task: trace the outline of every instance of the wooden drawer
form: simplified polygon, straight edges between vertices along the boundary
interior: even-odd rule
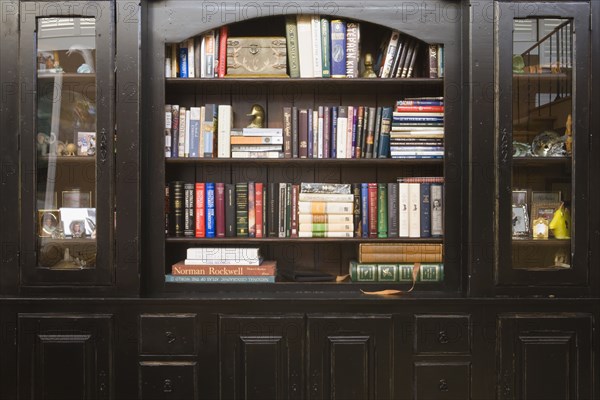
[[[140,317],[140,354],[147,355],[194,355],[197,353],[196,338],[196,314],[142,314]]]
[[[456,399],[465,400],[470,398],[470,362],[422,363],[415,363],[414,368],[414,377],[415,399],[420,400],[445,400]]]
[[[439,354],[470,354],[471,348],[471,336],[470,315],[415,315],[415,334],[414,345],[416,354],[432,353]]]
[[[189,400],[198,399],[198,389],[197,364],[194,362],[140,362],[139,367],[139,398],[143,400],[149,400],[153,399],[160,400]]]

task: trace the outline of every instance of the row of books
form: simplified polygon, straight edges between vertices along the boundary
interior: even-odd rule
[[[418,98],[409,100],[398,100],[393,113],[390,134],[390,154],[392,158],[443,158],[444,154],[444,103],[443,98]]]
[[[393,30],[387,40],[383,42],[379,52],[380,59],[377,64],[381,64],[377,74],[381,78],[408,78],[414,76],[417,59],[422,51],[426,51],[425,77],[434,78],[440,78],[444,76],[443,52],[443,45],[435,44],[426,44],[417,39],[407,35],[401,34],[398,30]]]
[[[359,22],[336,19],[330,20],[320,15],[299,15],[285,17],[285,38],[287,55],[288,73],[291,78],[358,78],[364,70],[364,56],[361,52],[361,26]],[[167,44],[165,50],[165,76],[171,78],[210,78],[227,76],[228,53],[227,49],[229,34],[228,27],[224,26],[218,29],[208,31],[198,36],[187,39],[180,43]],[[382,78],[408,78],[418,75],[433,78],[443,77],[443,46],[436,44],[426,44],[415,38],[393,30],[381,43],[378,53],[375,57],[373,68],[376,75]],[[423,63],[417,61],[426,57],[425,71],[417,73],[417,67]]]
[[[205,247],[198,248],[187,248],[187,258],[172,266],[171,273],[166,275],[166,282],[190,282],[213,283],[273,283],[277,274],[277,261],[263,260],[259,248]]]
[[[333,158],[339,159],[358,158],[384,158],[395,157],[416,158],[429,156],[429,152],[421,152],[420,147],[433,144],[442,151],[433,155],[443,157],[443,111],[435,113],[441,115],[441,125],[424,125],[418,121],[413,124],[408,122],[429,117],[431,113],[398,111],[392,107],[346,106],[317,106],[313,108],[283,107],[283,128],[252,128],[236,129],[232,127],[233,110],[230,105],[207,104],[200,107],[189,107],[167,104],[165,108],[165,158],[191,157],[196,158]],[[397,146],[406,146],[400,150]]]
[[[397,264],[391,263],[360,263],[356,261],[351,261],[349,268],[351,280],[354,282],[392,282],[411,283],[413,280],[413,273],[415,266],[413,263],[401,263]],[[431,264],[421,264],[417,266],[418,269],[415,281],[421,283],[432,283],[443,282],[444,278],[444,264],[440,263],[433,263]]]
[[[347,238],[357,237],[368,238],[402,238],[443,237],[443,177],[425,178],[399,178],[399,182],[389,183],[362,183],[350,184],[306,183],[296,184],[271,182],[267,184],[261,182],[225,183],[171,181],[166,187],[165,204],[165,230],[167,235],[174,237],[218,238],[229,237],[256,237],[305,238],[324,237]]]

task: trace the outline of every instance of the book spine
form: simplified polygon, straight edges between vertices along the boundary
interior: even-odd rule
[[[231,154],[231,143],[230,139],[231,135],[232,120],[233,114],[231,105],[218,105],[218,113],[217,124],[218,128],[217,141],[217,156],[220,158],[230,158]]]
[[[394,62],[394,58],[396,57],[396,51],[397,51],[400,34],[397,30],[392,31],[390,39],[386,52],[379,76],[381,78],[389,78],[391,74],[391,69]]]
[[[369,217],[369,238],[376,238],[378,234],[378,209],[377,205],[378,197],[377,189],[378,191],[377,183],[368,183],[368,199],[369,211],[368,209]]]
[[[406,40],[404,36],[400,34],[398,41],[396,52],[394,58],[394,60],[391,68],[389,77],[392,78],[396,77],[396,75],[398,68],[399,63],[403,52],[406,51]]]
[[[171,143],[171,158],[178,158],[179,140],[179,116],[180,114],[179,109],[179,105],[172,105],[171,110],[172,108],[171,138],[172,142]]]
[[[298,207],[299,213],[312,214],[345,214],[352,215],[353,211],[353,202],[346,203],[320,202],[306,202],[298,201]]]
[[[179,77],[179,53],[178,49],[179,45],[175,43],[174,43],[172,44],[171,45],[171,77],[175,78]]]
[[[292,107],[283,107],[283,132],[284,144],[283,148],[284,154],[284,158],[292,158]]]
[[[309,108],[307,111],[307,158],[313,158],[314,154],[314,136],[315,136],[313,120],[314,120],[313,110]]]
[[[420,48],[421,46],[419,42],[415,42],[415,44],[413,52],[411,56],[406,76],[408,78],[413,77],[415,72],[414,66],[415,66],[418,55],[420,52]]]
[[[165,158],[169,158],[172,156],[171,152],[172,138],[171,134],[172,126],[172,106],[169,104],[165,104],[165,122],[164,126],[165,142]]]
[[[387,194],[388,217],[387,222],[388,226],[388,237],[393,238],[399,237],[399,218],[398,199],[399,201],[398,184],[396,183],[388,183]]]
[[[252,238],[252,237],[256,237],[256,219],[255,196],[255,182],[248,182],[248,236]]]
[[[309,135],[308,126],[308,109],[298,109],[298,138],[299,142],[298,157],[301,158],[308,158],[308,133]]]
[[[170,212],[170,202],[169,189],[169,185],[165,185],[164,211],[165,217],[165,236],[169,236],[169,230],[170,220],[169,216]]]
[[[376,107],[369,107],[367,125],[366,147],[365,150],[365,158],[372,158],[373,153],[374,137],[375,133],[376,115]]]
[[[178,157],[185,157],[186,125],[186,107],[180,107],[179,116],[179,127],[178,150]]]
[[[170,198],[169,204],[170,204],[171,221],[170,234],[175,237],[182,237],[184,234],[184,182],[180,181],[172,181],[169,188]]]
[[[363,126],[364,110],[364,106],[358,106],[357,109],[356,135],[355,143],[355,147],[353,155],[354,158],[361,158],[362,152],[362,148]]]
[[[206,208],[206,238],[214,238],[216,235],[215,212],[215,183],[205,183],[206,191],[206,202],[205,200]]]
[[[410,50],[410,48],[413,44],[413,40],[410,38],[406,38],[406,40],[404,40],[401,52],[399,56],[400,57],[397,68],[395,73],[395,77],[398,78],[402,77],[402,73],[405,67],[406,63],[407,56]]]
[[[375,122],[374,136],[373,145],[373,150],[372,148],[373,153],[371,157],[373,158],[377,158],[378,156],[378,150],[380,137],[382,108],[383,107],[376,107]]]
[[[299,231],[299,238],[349,238],[353,237],[353,231],[343,232],[315,232]]]
[[[352,185],[353,207],[353,217],[354,237],[361,237],[362,233],[361,228],[361,186],[358,182]]]
[[[297,35],[298,35],[295,16],[287,16],[285,24],[286,28],[286,43],[287,47],[288,67],[289,73],[291,78],[300,78],[299,56],[298,51]]]
[[[436,264],[421,264],[419,268],[419,272],[417,276],[417,282],[421,282],[425,283],[430,282],[434,283],[437,282],[443,282],[444,278],[444,266],[441,262]],[[412,282],[412,276],[413,272],[414,264],[398,264],[398,270],[399,282]]]
[[[398,203],[399,209],[399,237],[404,237],[405,238],[409,237],[409,184],[401,182],[399,185],[399,199]]]
[[[360,27],[359,23],[355,22],[347,22],[346,47],[346,76],[349,78],[358,78],[358,63],[360,55],[359,48],[360,50]]]
[[[171,78],[172,71],[171,70],[171,60],[170,56],[171,52],[171,46],[173,46],[169,44],[165,44],[165,78]]]
[[[228,31],[228,27],[229,26],[225,25],[220,28],[219,35],[219,47],[218,56],[217,75],[220,79],[226,76],[227,57],[227,47]]]
[[[286,183],[278,183],[278,207],[279,205],[278,214],[278,237],[282,238],[286,238]]]
[[[286,237],[290,237],[291,235],[291,229],[292,209],[291,204],[292,200],[291,187],[291,183],[287,183],[285,184],[286,190],[285,197],[286,201],[285,214],[285,221],[286,227],[285,231],[286,233]]]
[[[331,107],[331,122],[330,145],[331,150],[330,153],[330,158],[337,158],[337,127],[338,109],[337,105],[336,106]]]
[[[206,114],[206,107],[201,105],[200,109],[199,130],[199,132],[197,156],[202,158],[203,156],[204,158],[205,137],[204,132],[204,122]]]
[[[313,77],[322,77],[322,71],[321,38],[321,26],[320,19],[318,15],[311,15],[311,28],[312,50],[313,72]]]
[[[303,223],[300,225],[299,232],[310,232],[314,233],[319,232],[326,232],[330,233],[335,232],[345,232],[352,233],[353,237],[353,223]]]
[[[189,155],[189,157],[198,157],[199,142],[200,132],[200,107],[191,107],[190,110],[190,122],[189,120],[190,128]]]
[[[438,78],[443,78],[444,76],[444,49],[443,45],[439,44],[438,47]]]
[[[356,117],[356,107],[352,106],[348,106],[348,115],[346,137],[346,158],[354,158],[354,151],[353,146],[355,146],[355,135],[356,131],[355,127]]]
[[[338,108],[337,129],[337,137],[336,152],[337,150],[336,158],[347,158],[346,151],[346,138],[347,134],[348,112],[348,106],[341,106]]]
[[[444,109],[444,105],[432,105],[428,106],[412,105],[396,105],[394,112],[411,113],[442,113],[443,116]]]
[[[205,117],[203,127],[204,147],[203,154],[205,158],[212,158],[214,151],[214,141],[215,121],[218,110],[217,105],[213,104],[205,104]]]
[[[354,197],[353,193],[344,194],[340,193],[300,193],[298,197],[299,201],[310,201],[333,202],[350,202],[354,201]]]
[[[299,56],[299,72],[301,78],[310,78],[314,77],[313,64],[312,32],[311,15],[297,15],[296,19],[297,31],[298,52]]]
[[[195,233],[194,206],[195,183],[185,183],[184,186],[184,237],[194,237]]]
[[[215,209],[216,231],[216,237],[221,238],[225,237],[226,224],[225,223],[225,183],[215,183]]]
[[[292,109],[291,119],[292,123],[292,158],[298,158],[299,153],[298,148],[299,141],[298,115],[298,108],[294,106]]]
[[[236,211],[235,188],[235,184],[225,184],[225,237],[236,237]]]
[[[392,107],[383,107],[381,114],[381,122],[379,142],[377,153],[377,158],[388,158],[390,151],[390,133],[391,127]]]
[[[319,105],[317,113],[317,152],[317,158],[321,159],[324,158],[324,107]]]
[[[341,20],[332,20],[330,24],[331,50],[331,78],[346,78],[346,23]]]
[[[267,224],[269,237],[278,237],[278,209],[278,200],[279,196],[278,191],[278,184],[273,182],[269,182],[268,187],[268,220]]]
[[[330,141],[331,127],[330,110],[330,106],[323,106],[323,158],[330,158]]]
[[[292,184],[291,187],[291,228],[290,237],[298,237],[298,202],[300,187],[296,184]]]
[[[312,110],[312,133],[313,131],[312,138],[312,150],[311,154],[312,158],[318,158],[319,148],[319,120],[318,109],[316,110]]]
[[[204,238],[206,234],[205,226],[205,184],[198,181],[195,185],[195,195],[196,199],[195,204],[195,237],[200,238]]]
[[[352,194],[351,184],[331,183],[310,183],[304,182],[300,184],[300,193],[311,193],[334,194]]]
[[[191,78],[195,78],[195,73],[196,69],[195,64],[195,55],[194,40],[195,39],[191,38],[186,40],[186,44],[188,52],[188,58],[187,56],[188,64],[188,77]]]
[[[431,220],[430,183],[421,183],[420,186],[420,196],[421,200],[420,209],[420,237],[425,238],[431,237]]]
[[[199,37],[194,37],[193,39],[194,53],[194,70],[195,68],[194,74],[196,78],[202,77],[201,76],[201,63],[202,59],[201,44],[201,38]]]
[[[188,49],[185,47],[180,47],[179,52],[179,64],[180,78],[187,78],[188,76]]]
[[[242,276],[246,275],[259,276],[266,276],[275,275],[276,271],[275,262],[271,265],[265,265],[266,262],[258,266],[241,266],[219,265],[186,265],[182,263],[179,263],[172,266],[172,275],[197,275],[220,276]]]
[[[368,183],[361,183],[361,235],[364,239],[369,237],[369,202]]]
[[[164,276],[166,282],[192,283],[271,283],[275,282],[275,276],[231,276],[223,275],[218,276],[200,275],[174,275],[168,274]]]
[[[260,238],[264,238],[263,210],[264,201],[263,192],[263,182],[255,182],[255,224],[256,228],[255,229],[255,237]]]
[[[409,215],[408,219],[409,223],[409,237],[414,238],[420,238],[420,206],[421,202],[420,195],[420,183],[409,183],[408,191],[409,209]]]
[[[387,183],[378,183],[377,190],[378,201],[377,202],[378,217],[377,224],[377,238],[388,238],[388,214],[387,191]]]
[[[355,261],[351,261],[349,270],[352,282],[377,282],[377,265],[373,264],[359,263]]]
[[[442,254],[413,254],[391,253],[359,253],[359,262],[363,263],[413,263],[417,262],[422,263],[435,263],[442,262]]]
[[[431,205],[431,237],[442,237],[444,232],[443,227],[443,184],[437,183],[430,183]]]
[[[366,152],[367,142],[368,130],[369,108],[370,107],[363,106],[363,117],[362,122],[361,133],[360,158],[366,158]]]
[[[334,214],[313,214],[300,213],[298,216],[298,223],[306,223],[313,224],[319,223],[324,224],[329,223],[342,224],[346,224],[353,223],[354,219],[354,215]]]
[[[321,50],[322,72],[322,78],[329,78],[331,75],[331,65],[330,36],[330,25],[329,21],[325,18],[320,18],[321,30]]]
[[[210,78],[214,77],[215,65],[215,35],[214,31],[210,31],[203,36],[204,46],[203,58],[202,62],[203,70],[203,75],[200,77]]]
[[[236,201],[236,237],[248,237],[248,183],[235,183]]]

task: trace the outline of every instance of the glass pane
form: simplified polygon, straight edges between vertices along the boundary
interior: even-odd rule
[[[573,20],[569,19],[545,18],[514,19],[513,30],[513,77],[512,96],[513,138],[512,203],[513,269],[560,269],[571,268],[571,240],[574,231],[571,225],[572,172],[575,153],[575,134],[572,127],[573,114],[574,50]]]
[[[38,266],[42,268],[69,269],[95,268],[96,260],[96,125],[95,18],[39,18],[37,22],[37,119],[36,154]]]

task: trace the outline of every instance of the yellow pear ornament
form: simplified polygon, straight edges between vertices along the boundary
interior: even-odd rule
[[[570,239],[571,219],[570,212],[565,206],[563,201],[560,206],[554,213],[553,217],[549,224],[549,228],[553,231],[555,238],[560,239]]]

